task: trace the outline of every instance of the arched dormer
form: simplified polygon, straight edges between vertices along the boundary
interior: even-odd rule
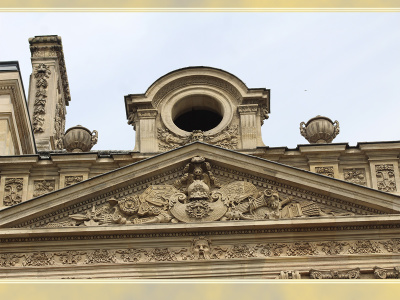
[[[240,79],[228,72],[218,69],[207,67],[188,67],[171,72],[156,80],[147,90],[144,94],[133,94],[125,96],[125,101],[128,123],[133,125],[136,132],[136,141],[135,150],[145,153],[163,152],[197,140],[226,148],[238,150],[253,149],[259,146],[264,146],[261,137],[261,126],[264,119],[268,117],[270,110],[269,90],[263,88],[257,89],[249,89]]]

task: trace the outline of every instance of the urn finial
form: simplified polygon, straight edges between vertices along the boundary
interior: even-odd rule
[[[334,138],[340,133],[339,123],[336,119],[333,123],[332,120],[328,118],[323,116],[318,115],[315,117],[310,119],[307,123],[303,122],[300,123],[300,131],[301,135],[305,137],[310,143],[319,143],[317,144],[326,143],[331,143]]]
[[[64,146],[68,152],[87,152],[97,143],[98,137],[98,133],[95,129],[92,132],[88,129],[80,125],[78,125],[68,129],[65,133],[64,138]]]

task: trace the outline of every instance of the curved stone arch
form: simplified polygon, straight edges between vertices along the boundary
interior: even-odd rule
[[[207,86],[212,86],[221,90],[221,92],[229,94],[239,104],[244,96],[248,93],[249,89],[247,87],[239,78],[228,72],[218,69],[207,67],[190,67],[173,71],[157,79],[148,89],[145,94],[146,99],[151,99],[153,107],[157,108],[165,97],[171,92],[190,86],[196,85]]]

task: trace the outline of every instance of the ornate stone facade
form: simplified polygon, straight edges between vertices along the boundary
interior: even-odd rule
[[[226,71],[205,67],[191,67],[170,72],[152,84],[144,94],[125,95],[126,117],[136,131],[136,142],[134,151],[90,151],[98,137],[97,133],[76,125],[74,134],[65,133],[65,107],[71,101],[60,37],[49,36],[30,39],[33,73],[31,77],[29,107],[32,117],[32,131],[26,130],[29,119],[23,112],[24,97],[10,81],[0,85],[2,99],[8,98],[15,112],[7,121],[16,119],[13,144],[0,153],[0,278],[169,278],[348,279],[399,279],[400,241],[398,234],[400,227],[399,169],[400,143],[360,143],[355,146],[331,143],[339,131],[339,122],[319,116],[301,125],[301,132],[313,145],[299,145],[296,149],[265,147],[261,137],[261,127],[270,112],[270,92],[266,89],[250,89],[239,79]],[[34,135],[39,153],[29,149],[29,142],[22,138],[22,134]],[[5,76],[0,69],[0,78]]]

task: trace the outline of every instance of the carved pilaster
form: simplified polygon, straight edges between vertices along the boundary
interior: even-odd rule
[[[257,119],[258,105],[256,104],[250,104],[248,105],[242,105],[238,106],[238,110],[240,119],[241,134],[242,140],[242,147],[245,149],[255,149],[257,146],[257,129],[260,123],[257,123]]]
[[[135,121],[136,129],[138,135],[140,146],[140,152],[145,153],[157,152],[158,150],[157,136],[156,119],[158,112],[154,109],[139,109],[136,114],[137,121]]]
[[[61,41],[61,38],[57,36],[38,36],[29,39],[33,72],[31,78],[28,103],[29,110],[31,113],[32,122],[38,151],[63,149],[63,136],[65,129],[65,122],[66,106],[70,100],[69,87]]]

